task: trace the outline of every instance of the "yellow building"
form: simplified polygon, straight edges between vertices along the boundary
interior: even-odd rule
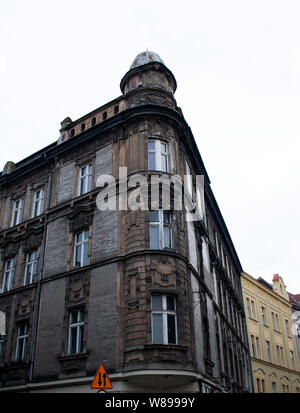
[[[261,278],[256,279],[246,273],[242,273],[242,278],[243,296],[247,323],[254,387],[254,392],[277,393],[300,393],[300,365],[295,338],[292,331],[292,307],[282,278],[276,273],[273,278],[273,286]]]

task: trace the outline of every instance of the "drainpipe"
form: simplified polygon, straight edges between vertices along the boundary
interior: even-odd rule
[[[38,324],[40,305],[41,286],[41,282],[43,274],[44,267],[45,249],[47,230],[48,219],[47,212],[50,207],[51,197],[53,182],[53,178],[54,168],[52,168],[50,163],[47,157],[45,152],[44,157],[48,163],[50,167],[49,183],[48,187],[46,207],[45,213],[45,217],[43,229],[43,234],[41,246],[41,250],[39,268],[39,272],[37,284],[37,291],[35,304],[33,326],[33,334],[32,341],[30,362],[29,375],[29,383],[31,383],[33,378],[33,372],[35,355],[37,336]]]

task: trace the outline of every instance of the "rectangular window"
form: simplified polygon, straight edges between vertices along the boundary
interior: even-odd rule
[[[289,325],[289,321],[287,320],[285,320],[286,329],[288,337],[289,335],[290,337]]]
[[[26,262],[24,278],[24,285],[26,285],[30,284],[34,282],[34,277],[36,276],[37,270],[38,251],[34,250],[26,255]]]
[[[26,357],[28,340],[28,322],[23,322],[18,325],[18,326],[16,354],[15,358],[17,362],[24,361],[26,361]]]
[[[261,389],[260,380],[261,379],[257,378],[257,392],[260,393],[261,393]]]
[[[280,346],[276,345],[277,355],[277,359],[279,366],[281,364],[280,359],[280,352],[279,347]]]
[[[256,357],[255,341],[255,340],[253,335],[251,335],[251,341],[252,349],[252,353],[253,357]]]
[[[253,302],[251,299],[251,303],[252,317],[254,319],[256,319],[255,306],[254,300]]]
[[[13,208],[11,226],[13,226],[17,225],[21,222],[22,208],[22,199],[19,199],[14,201],[14,205]]]
[[[68,354],[71,355],[77,354],[82,352],[83,348],[83,340],[84,318],[84,314],[83,310],[79,309],[81,310],[74,310],[70,312],[69,323],[69,339]]]
[[[4,270],[4,274],[2,288],[2,292],[10,291],[11,290],[13,281],[15,264],[15,259],[13,258],[6,260]]]
[[[256,337],[256,344],[257,354],[257,358],[260,358],[260,346],[259,339],[260,338]]]
[[[276,382],[272,382],[272,390],[274,394],[275,392],[276,394],[277,390]]]
[[[295,364],[294,355],[293,351],[290,351],[290,355],[292,368],[293,369],[295,370]]]
[[[268,361],[271,362],[271,357],[270,342],[268,341],[266,341],[266,349]]]
[[[35,192],[34,197],[33,206],[32,217],[35,217],[41,215],[43,211],[44,203],[44,189],[40,189]]]
[[[265,311],[265,307],[262,306],[261,308],[262,310],[262,317],[263,323],[266,327],[267,325],[266,316]]]
[[[250,302],[249,298],[246,298],[246,303],[249,317],[251,318],[251,315]]]
[[[274,312],[272,312],[271,315],[272,315],[273,329],[276,330],[275,317]]]
[[[280,331],[279,328],[279,321],[278,316],[279,315],[275,314],[276,326],[276,330],[279,331]]]
[[[88,263],[88,250],[89,234],[89,230],[84,230],[75,234],[74,255],[74,266],[79,267],[86,266]]]
[[[169,172],[169,154],[168,143],[158,140],[151,140],[149,141],[148,142],[148,169],[151,170],[166,172]]]
[[[216,231],[214,231],[214,235],[215,247],[217,255],[219,256],[218,244],[218,240]]]
[[[155,211],[150,211],[149,217],[150,219],[150,249],[169,249],[173,248],[172,220],[172,214],[168,212],[160,210]]]
[[[78,196],[79,196],[91,191],[92,187],[92,164],[90,164],[84,166],[80,168],[79,173],[79,177]]]
[[[163,295],[152,295],[152,343],[171,344],[177,344],[177,331],[176,308],[176,302],[175,297],[171,296]]]
[[[285,362],[284,357],[283,349],[284,348],[280,347],[281,361],[282,366],[284,366]]]
[[[262,392],[265,393],[265,380],[263,379],[261,380],[262,388]]]

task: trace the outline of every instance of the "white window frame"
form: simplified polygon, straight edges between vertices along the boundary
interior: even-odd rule
[[[158,214],[158,221],[150,221],[149,225],[150,239],[150,248],[152,249],[156,249],[158,248],[151,247],[151,227],[158,227],[159,248],[157,249],[173,249],[173,214],[169,211],[158,210],[154,211],[150,211],[149,214],[149,219],[151,219],[151,212],[157,212]],[[169,228],[170,246],[165,246],[165,236],[164,232],[165,228]],[[165,223],[164,220],[164,214],[168,214],[170,219],[170,223]]]
[[[18,362],[22,361],[26,361],[27,346],[28,336],[28,322],[25,322],[18,325],[17,345],[16,348],[15,360]],[[24,333],[20,335],[21,326],[24,326]],[[20,355],[20,347],[22,344],[21,353]]]
[[[162,141],[158,139],[149,139],[148,142],[148,170],[161,171],[167,173],[169,173],[170,169],[170,160],[169,143],[165,141]],[[154,169],[150,169],[149,160],[149,154],[155,154],[155,167]],[[149,146],[150,143],[154,143],[154,149],[150,149]],[[167,150],[165,152],[163,149],[164,144],[165,145]],[[163,165],[163,160],[166,160],[166,166]]]
[[[80,167],[79,171],[78,188],[78,196],[85,194],[91,191],[92,189],[92,180],[93,168],[92,163],[90,163]]]
[[[32,218],[36,217],[42,214],[44,205],[44,188],[39,188],[41,189],[36,190],[34,194],[33,205],[32,214]]]
[[[157,344],[178,344],[177,320],[177,308],[176,297],[172,295],[153,294],[151,297],[151,323],[152,339],[152,343]],[[161,314],[162,316],[162,327],[163,343],[158,343],[154,340],[153,333],[154,335],[153,320],[153,315],[156,314]],[[168,338],[168,315],[174,315],[175,323],[175,343],[169,343]],[[162,309],[153,309],[152,306],[152,297],[154,296],[158,296],[162,297]],[[167,297],[172,297],[174,301],[174,311],[170,310],[167,309]]]
[[[24,277],[24,286],[28,285],[33,283],[34,277],[37,273],[38,249],[37,251],[37,249],[27,253],[26,258],[25,270]],[[34,255],[33,256],[33,257],[30,256]]]
[[[88,244],[87,247],[87,261],[85,265],[84,262],[84,257],[85,245],[89,243],[89,230],[87,229],[78,232],[74,234],[74,266],[77,267],[82,267],[88,265]],[[81,261],[76,261],[77,251],[77,247],[81,247],[80,260]],[[77,241],[77,237],[81,234],[81,241]]]
[[[2,286],[2,293],[6,292],[11,290],[13,281],[15,266],[15,258],[10,258],[5,261],[4,274]]]
[[[23,200],[21,199],[17,199],[15,200],[14,201],[12,214],[11,225],[12,226],[18,225],[21,221],[22,208],[23,204]]]
[[[72,355],[80,353],[83,351],[83,344],[84,322],[84,310],[82,309],[75,309],[71,311],[70,310],[69,321],[69,328],[68,349],[68,355]],[[72,353],[72,329],[76,329],[76,346],[75,353]],[[71,323],[72,315],[73,313],[77,313],[77,320],[75,323]]]

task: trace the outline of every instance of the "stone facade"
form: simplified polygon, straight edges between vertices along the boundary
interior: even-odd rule
[[[210,181],[190,129],[175,101],[176,79],[159,58],[148,59],[150,52],[146,52],[143,65],[136,63],[121,81],[122,96],[75,121],[67,118],[62,122],[58,141],[6,170],[0,176],[1,229],[0,236],[1,259],[0,278],[1,285],[0,306],[6,317],[6,334],[3,341],[0,365],[0,380],[3,390],[19,388],[29,391],[90,391],[90,384],[99,364],[103,363],[113,385],[113,391],[137,391],[248,392],[252,390],[248,346],[240,280],[242,268],[210,186]],[[97,179],[103,174],[112,175],[116,180],[116,191],[120,190],[119,167],[126,167],[128,178],[128,199],[135,196],[133,182],[136,172],[141,174],[148,183],[155,174],[158,178],[164,169],[150,167],[148,156],[149,141],[167,147],[167,177],[178,175],[183,180],[185,175],[192,174],[191,195],[201,203],[201,219],[195,222],[186,222],[185,211],[172,208],[177,194],[172,193],[169,227],[163,219],[159,225],[170,234],[170,245],[151,246],[151,218],[149,209],[121,209],[100,211],[97,201],[103,190]],[[34,250],[36,270],[30,282],[23,282],[30,266],[30,255]],[[33,214],[39,188],[44,194],[39,215]],[[196,175],[204,176],[204,188],[200,192],[195,185]],[[23,199],[22,210],[17,222],[13,222],[18,202]],[[155,312],[154,303],[155,298],[169,305]],[[155,156],[162,163],[160,151],[156,149]],[[7,287],[7,279],[12,273],[12,283]],[[118,193],[116,199],[118,203],[122,195]]]

